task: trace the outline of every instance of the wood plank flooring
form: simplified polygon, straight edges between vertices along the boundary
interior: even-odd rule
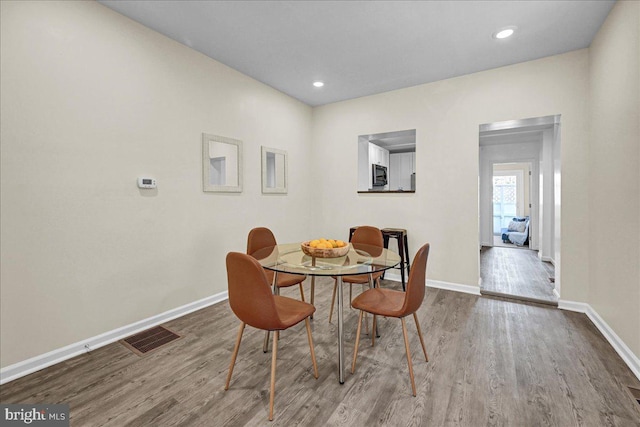
[[[346,371],[344,386],[337,383],[336,321],[327,323],[332,281],[319,279],[316,286],[316,313],[312,326],[320,377],[314,380],[304,323],[282,333],[279,343],[274,422],[267,422],[271,353],[262,353],[263,333],[247,326],[229,391],[223,389],[239,323],[225,302],[168,322],[166,326],[184,336],[151,354],[140,358],[118,342],[1,386],[1,403],[68,403],[71,408],[71,426],[366,426],[481,426],[640,426],[640,407],[627,390],[627,386],[640,387],[640,383],[585,315],[539,305],[476,296],[429,288],[419,315],[430,361],[424,360],[413,321],[407,321],[416,380],[417,397],[412,397],[400,322],[396,319],[379,319],[381,336],[371,348],[369,336],[363,334],[356,372]],[[356,329],[357,311],[345,308],[345,357],[350,361]],[[297,289],[284,289],[282,294],[298,298]],[[399,287],[397,283],[384,281],[383,286]],[[308,294],[309,280],[304,285]]]
[[[488,293],[518,296],[536,301],[551,303],[557,305],[558,297],[553,293],[554,285],[549,279],[554,276],[554,268],[551,263],[539,261],[536,251],[520,248],[487,247],[483,246],[480,253],[481,275],[481,289],[482,293]]]

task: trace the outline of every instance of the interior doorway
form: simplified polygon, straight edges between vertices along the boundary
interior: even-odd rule
[[[480,286],[482,294],[501,296],[557,305],[560,293],[559,271],[560,267],[560,189],[559,185],[560,171],[560,116],[542,117],[481,125],[479,131],[480,160],[479,193],[479,206]]]
[[[492,188],[493,234],[493,246],[516,248],[529,248],[529,237],[531,210],[531,162],[523,163],[493,163]]]

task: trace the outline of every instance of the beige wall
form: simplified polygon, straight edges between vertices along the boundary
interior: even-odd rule
[[[321,175],[316,167],[316,178],[321,186],[318,198],[321,207],[313,215],[314,223],[329,235],[344,235],[350,226],[367,223],[383,227],[400,227],[408,229],[411,252],[427,241],[432,244],[428,272],[428,279],[477,286],[479,277],[478,211],[479,125],[499,121],[562,114],[562,136],[563,200],[562,273],[562,298],[575,301],[587,301],[588,273],[583,261],[588,257],[588,237],[584,231],[588,226],[588,196],[585,184],[588,179],[588,152],[585,142],[588,137],[588,50],[579,51],[465,76],[315,108],[313,114],[313,153],[318,165],[328,165],[336,173]],[[415,128],[417,132],[416,163],[416,193],[404,195],[357,194],[357,135]]]
[[[640,109],[640,3],[621,1],[616,4],[591,45],[590,52],[590,93],[591,101],[590,132],[590,220],[589,247],[590,289],[588,302],[624,341],[635,354],[640,358]]]
[[[478,286],[478,125],[488,122],[562,114],[562,276],[562,299],[591,303],[638,356],[640,349],[639,203],[640,199],[638,100],[638,5],[619,1],[596,39],[593,48],[447,80],[311,109],[280,93],[133,22],[94,2],[2,2],[1,7],[1,212],[0,363],[3,367],[226,290],[224,255],[231,250],[243,250],[248,229],[258,224],[272,227],[281,241],[301,240],[311,235],[347,236],[348,227],[359,224],[408,228],[412,254],[422,242],[431,241],[429,279]],[[357,135],[415,128],[417,132],[417,193],[397,195],[357,194]],[[202,192],[201,132],[244,140],[244,192],[240,194],[206,194]],[[260,190],[260,144],[289,152],[289,195],[262,196]],[[138,191],[134,181],[145,173],[158,179],[158,192]],[[595,105],[589,114],[589,95]]]
[[[138,24],[94,2],[1,2],[1,307],[1,367],[6,366],[226,290],[225,254],[230,250],[245,251],[247,230],[256,225],[269,226],[282,241],[301,240],[308,236],[308,216],[297,214],[308,205],[311,108]],[[240,194],[214,194],[202,192],[202,131],[244,141],[244,192]],[[263,196],[261,192],[260,145],[289,151],[289,194]],[[157,179],[157,192],[137,189],[136,178],[147,173]]]

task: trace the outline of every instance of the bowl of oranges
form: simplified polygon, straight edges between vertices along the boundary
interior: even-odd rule
[[[301,249],[306,255],[318,258],[335,258],[344,256],[349,252],[350,246],[349,244],[341,240],[327,239],[322,238],[303,242],[301,245]]]

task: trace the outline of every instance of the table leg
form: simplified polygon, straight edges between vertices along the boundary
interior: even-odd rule
[[[406,291],[405,280],[405,255],[404,240],[402,235],[398,236],[397,235],[398,249],[401,260],[400,263],[401,278],[402,286],[403,291]]]
[[[372,334],[375,334],[375,338],[380,338],[379,329],[376,319],[376,315],[373,315],[372,330]],[[378,286],[379,289],[380,285],[380,284],[379,280],[373,281],[373,279],[372,274],[369,274],[369,280],[372,285],[369,286],[374,287],[376,287],[376,282]],[[374,338],[372,336],[372,347],[374,343]]]
[[[389,235],[383,233],[383,245],[386,250],[388,248],[389,240]],[[384,270],[382,275],[381,277],[384,281],[385,276],[386,270]]]
[[[406,234],[404,236],[404,240],[405,256],[407,267],[407,272],[409,275],[410,271],[410,261],[408,247],[408,238]]]
[[[273,289],[273,293],[274,295],[278,295],[279,294],[279,290],[277,286],[277,276],[278,272],[276,270],[274,273],[272,285]],[[266,353],[268,352],[269,332],[268,329],[266,332],[265,330],[265,336],[263,344],[263,352]]]
[[[339,384],[344,384],[344,357],[343,336],[344,332],[343,327],[343,282],[341,276],[337,276],[338,304],[338,358],[339,380]]]

